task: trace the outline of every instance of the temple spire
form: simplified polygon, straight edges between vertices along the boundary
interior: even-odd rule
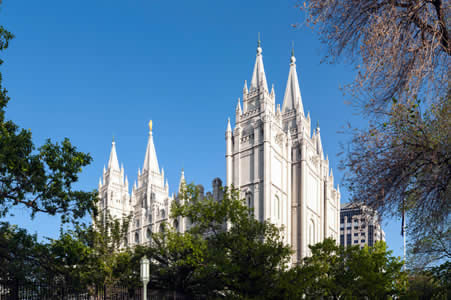
[[[240,116],[242,112],[240,101],[240,98],[238,98],[236,109],[236,112],[239,113]]]
[[[160,172],[154,144],[152,132],[152,121],[150,121],[149,124],[149,137],[146,151],[145,158],[142,170],[144,174],[145,171],[151,171],[159,174]]]
[[[255,65],[254,67],[253,74],[250,86],[250,90],[251,92],[260,88],[265,90],[268,91],[268,89],[264,67],[261,52],[262,54],[261,41],[260,43],[260,38],[259,36],[258,43],[257,52]]]
[[[119,165],[116,151],[116,147],[114,139],[114,137],[113,137],[111,150],[108,165],[108,170],[115,170],[120,172],[120,168]]]
[[[283,102],[282,111],[284,113],[291,110],[295,109],[300,113],[304,114],[302,101],[299,84],[296,68],[296,59],[294,55],[294,46],[292,49],[292,55],[290,61],[290,69],[286,88]]]
[[[182,190],[186,184],[186,182],[184,174],[184,170],[182,167],[181,174],[181,175],[179,183],[179,187],[178,191],[179,193],[183,191]]]

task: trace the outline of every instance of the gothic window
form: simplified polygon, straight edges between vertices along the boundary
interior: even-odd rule
[[[136,219],[135,225],[136,223],[136,227],[137,229],[140,225],[139,219]]]
[[[135,243],[138,244],[139,242],[139,235],[137,231],[135,234]]]
[[[253,206],[253,200],[252,193],[248,191],[246,194],[246,201],[249,208],[253,208],[254,204]]]
[[[159,230],[162,234],[164,231],[164,224],[162,223],[160,223]]]
[[[124,241],[124,245],[127,246],[128,246],[128,240],[125,236]]]
[[[152,223],[152,213],[149,213],[148,217],[149,223]]]
[[[152,238],[151,237],[151,234],[152,232],[150,227],[148,227],[146,233],[147,240],[148,239]]]
[[[310,220],[309,229],[309,245],[314,245],[315,243],[315,225],[313,220]]]
[[[161,209],[161,218],[165,218],[165,210],[163,209]]]
[[[174,224],[174,229],[178,232],[179,231],[179,227],[178,220],[174,220],[173,226]]]

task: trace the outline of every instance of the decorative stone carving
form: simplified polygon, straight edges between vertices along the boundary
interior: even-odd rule
[[[275,139],[275,143],[279,145],[280,146],[282,146],[282,143],[285,135],[282,133],[280,133],[276,135],[274,139]]]

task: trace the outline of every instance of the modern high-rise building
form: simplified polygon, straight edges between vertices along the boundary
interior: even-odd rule
[[[373,246],[376,241],[385,241],[385,233],[381,228],[377,212],[365,205],[358,203],[347,203],[342,205],[340,212],[340,244],[344,246],[357,245],[361,247],[366,245]]]
[[[229,118],[225,135],[226,143],[226,185],[239,189],[248,206],[254,210],[255,217],[259,220],[266,220],[283,227],[284,241],[295,250],[291,262],[296,263],[309,254],[308,245],[318,243],[329,236],[338,241],[339,233],[339,218],[340,196],[339,189],[334,187],[334,178],[330,168],[328,157],[324,155],[319,126],[312,128],[310,114],[305,115],[296,68],[296,59],[293,52],[291,57],[287,84],[282,105],[276,103],[274,88],[269,91],[263,64],[262,49],[259,42],[257,49],[256,59],[250,86],[245,81],[242,100],[238,99],[233,129]],[[177,199],[169,194],[168,184],[164,177],[164,171],[160,170],[153,141],[152,128],[150,123],[149,139],[142,171],[138,169],[138,179],[129,195],[127,179],[124,174],[124,169],[119,167],[115,145],[113,141],[108,167],[104,169],[103,180],[99,184],[101,210],[109,209],[112,216],[119,217],[131,214],[132,218],[128,241],[131,245],[149,242],[151,232],[162,229],[162,222],[168,222],[182,232],[187,228],[185,220],[169,220],[171,202]],[[213,197],[219,200],[221,182],[219,178],[213,181]],[[183,172],[179,183],[185,181]]]

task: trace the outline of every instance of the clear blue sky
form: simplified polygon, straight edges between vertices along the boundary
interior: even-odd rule
[[[48,137],[57,142],[68,136],[79,149],[92,155],[93,163],[83,171],[77,187],[88,190],[96,189],[103,165],[107,163],[113,134],[116,141],[119,160],[123,164],[131,184],[136,178],[138,169],[143,163],[148,131],[147,123],[152,118],[155,143],[160,166],[164,168],[169,181],[170,191],[174,192],[178,185],[181,167],[185,169],[187,180],[202,184],[209,190],[214,177],[225,179],[225,145],[224,134],[228,117],[234,117],[237,98],[241,97],[244,80],[250,81],[255,57],[257,33],[261,32],[264,64],[268,82],[275,85],[276,103],[281,103],[288,75],[291,45],[294,40],[296,58],[304,109],[310,112],[313,124],[320,121],[323,146],[333,167],[336,184],[340,182],[342,174],[338,169],[340,146],[348,137],[338,133],[348,121],[357,126],[364,126],[365,122],[348,106],[344,104],[345,98],[339,88],[353,80],[354,74],[351,66],[321,64],[324,52],[316,34],[304,26],[293,28],[291,24],[302,23],[302,15],[295,7],[296,1],[237,1],[147,1],[141,0],[119,1],[22,1],[4,0],[0,12],[0,23],[16,35],[9,48],[2,56],[5,62],[1,69],[11,99],[6,116],[21,126],[32,130],[34,140],[39,146]],[[32,222],[26,210],[16,209],[8,220],[37,233],[41,237],[58,237],[59,218],[39,215]],[[402,254],[399,222],[391,220],[383,223],[389,247],[398,255]],[[348,201],[348,192],[341,187],[343,203]]]

